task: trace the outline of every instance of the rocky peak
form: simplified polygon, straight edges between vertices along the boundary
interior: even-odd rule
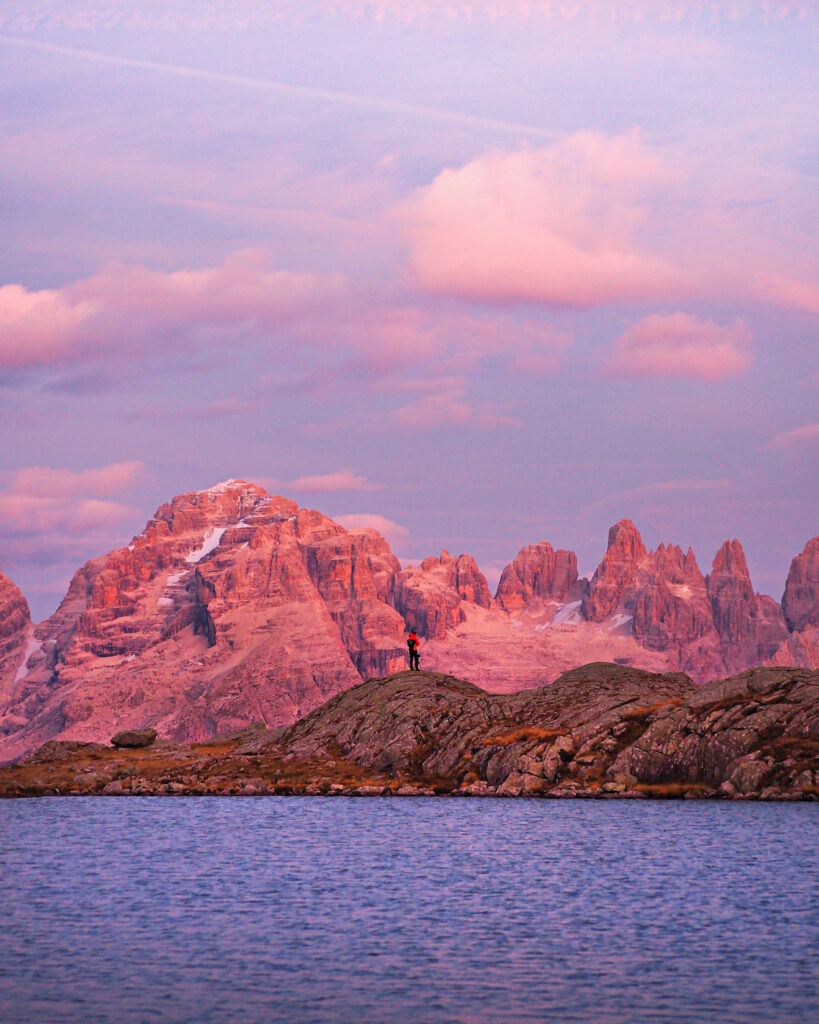
[[[715,621],[719,632],[736,632],[741,618],[748,618],[739,610],[753,601],[754,593],[743,548],[737,539],[725,541],[715,556],[712,565],[712,571],[707,578],[707,589],[714,611]]]
[[[583,608],[586,618],[592,621],[601,621],[609,617],[617,608],[625,592],[636,576],[639,565],[646,559],[647,552],[639,532],[631,520],[624,519],[613,525],[609,531],[607,552],[591,580],[589,592],[584,600]]]
[[[208,528],[226,527],[263,511],[270,515],[289,516],[298,513],[298,504],[285,498],[271,496],[258,485],[238,480],[230,480],[204,491],[181,494],[159,508],[141,533],[132,542],[135,547],[166,537],[178,537],[185,534],[193,534]]]
[[[784,617],[772,599],[756,595],[753,588],[743,548],[739,541],[735,539],[722,544],[713,561],[712,570],[706,580],[707,590],[726,668],[730,671],[739,671],[762,663],[772,657],[781,643],[787,639],[788,633]]]
[[[0,708],[11,693],[15,679],[25,657],[26,645],[31,626],[30,611],[26,600],[19,588],[4,574],[0,571]]]
[[[541,602],[564,602],[580,596],[577,569],[577,559],[574,552],[563,549],[555,550],[550,543],[544,541],[521,549],[512,563],[506,566],[501,575],[495,598],[506,612],[516,612]]]
[[[809,626],[819,626],[819,536],[808,541],[803,551],[792,560],[782,600],[782,606],[789,628],[794,631],[800,631]]]
[[[634,635],[640,644],[648,649],[660,651],[672,649],[677,651],[680,667],[698,678],[713,676],[722,673],[722,655],[704,579],[691,548],[684,554],[679,546],[660,544],[657,550],[649,555],[641,566],[632,589]]]
[[[629,560],[635,562],[639,561],[647,553],[640,534],[635,525],[630,519],[622,519],[611,527],[608,534],[607,555],[615,552],[620,560]]]
[[[461,600],[487,608],[491,607],[492,599],[486,579],[472,556],[467,554],[461,554],[455,562],[454,587]]]
[[[443,638],[448,628],[455,628],[462,620],[462,602],[488,608],[492,605],[492,598],[485,578],[472,556],[462,554],[456,558],[444,548],[439,558],[431,557],[424,559],[419,567],[406,570],[400,574],[395,587],[395,606],[408,626],[426,638]]]
[[[721,576],[732,577],[746,582],[750,586],[750,576],[743,547],[737,539],[725,541],[715,556],[712,565],[712,576],[717,577]]]

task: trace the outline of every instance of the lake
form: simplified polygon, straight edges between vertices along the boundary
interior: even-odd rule
[[[0,936],[0,1018],[7,1024],[118,1022],[345,1024],[569,1022],[653,1022],[802,1024],[819,1018],[819,805],[770,803],[233,797],[229,798],[56,798],[0,802]]]

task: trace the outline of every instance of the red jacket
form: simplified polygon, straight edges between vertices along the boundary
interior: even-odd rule
[[[411,631],[408,637],[407,643],[410,650],[414,650],[418,648],[419,644],[418,639],[414,632]]]

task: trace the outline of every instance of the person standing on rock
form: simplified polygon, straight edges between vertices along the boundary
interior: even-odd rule
[[[419,641],[415,632],[411,630],[408,636],[407,644],[409,653],[410,670],[419,670]]]

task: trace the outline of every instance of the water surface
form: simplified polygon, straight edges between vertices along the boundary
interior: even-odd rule
[[[172,1022],[271,1024],[411,1024],[548,1022],[724,1024],[803,1024],[819,1018],[819,805],[422,799],[234,798],[51,799],[0,801],[0,936],[0,1017],[6,1024]]]

